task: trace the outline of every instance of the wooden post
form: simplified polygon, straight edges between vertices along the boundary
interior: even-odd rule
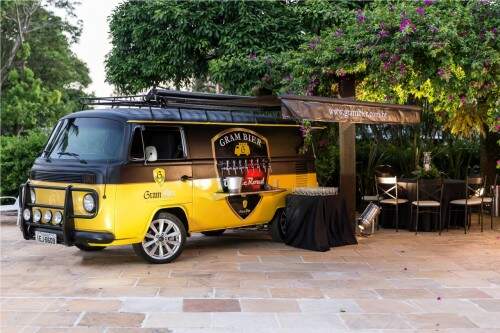
[[[340,192],[345,199],[349,218],[351,223],[354,224],[355,220],[356,200],[356,173],[355,124],[351,123],[339,123],[340,166]],[[355,77],[352,75],[347,75],[342,78],[339,83],[339,93],[340,97],[355,100]]]
[[[339,123],[339,134],[340,156],[340,193],[345,199],[348,212],[351,224],[355,222],[356,196],[356,161],[355,138],[355,124],[351,123]]]

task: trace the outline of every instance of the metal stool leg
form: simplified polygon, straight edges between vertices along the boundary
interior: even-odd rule
[[[397,204],[395,205],[396,209],[396,232],[400,231],[398,229],[399,218],[398,209],[398,207],[400,205]]]

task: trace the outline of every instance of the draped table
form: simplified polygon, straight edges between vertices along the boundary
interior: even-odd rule
[[[314,196],[291,194],[286,197],[286,210],[285,237],[284,242],[288,245],[300,248],[316,251],[327,251],[332,247],[354,244],[357,244],[354,227],[349,221],[345,200],[341,195]]]
[[[449,202],[456,199],[464,198],[465,194],[465,180],[443,179],[443,199],[441,203],[442,207],[442,226],[445,227],[449,216],[450,218],[450,227],[463,227],[464,219],[464,213],[457,212],[450,215],[450,207]],[[403,229],[414,230],[416,216],[415,211],[413,220],[410,220],[410,208],[411,202],[417,200],[417,188],[416,179],[403,179],[398,179],[398,197],[407,199],[410,203],[399,206],[399,228]],[[394,209],[390,208],[388,210],[386,205],[383,205],[379,220],[380,225],[385,228],[395,228]],[[429,231],[433,229],[433,226],[438,226],[438,215],[434,214],[420,214],[419,231]],[[460,207],[454,207],[455,210]]]

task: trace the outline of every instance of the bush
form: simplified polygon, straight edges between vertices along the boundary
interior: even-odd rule
[[[27,180],[29,176],[29,171],[36,157],[39,156],[45,145],[48,138],[47,133],[40,131],[29,131],[26,135],[20,136],[0,136],[0,143],[1,150],[0,159],[0,193],[2,196],[7,195],[17,195],[19,186]]]

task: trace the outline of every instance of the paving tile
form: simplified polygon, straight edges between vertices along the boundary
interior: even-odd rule
[[[416,306],[414,306],[405,301],[389,299],[376,299],[378,300],[370,299],[361,299],[356,301],[362,310],[366,313],[391,313],[395,314],[400,313],[410,313],[419,312],[419,308]]]
[[[499,316],[491,313],[470,313],[464,315],[469,319],[476,325],[481,328],[486,328],[497,329],[497,331],[500,331],[500,323]]]
[[[267,299],[241,299],[240,302],[241,308],[243,312],[268,312],[272,313],[285,312],[290,313],[297,312],[301,311],[298,304],[296,300],[289,300]]]
[[[48,327],[41,327],[34,332],[39,333],[104,333],[105,329],[103,328],[91,327],[66,327],[62,328]],[[25,329],[24,331],[23,329],[22,333],[26,333]]]
[[[323,294],[319,288],[269,288],[270,292],[273,298],[293,298],[297,299],[308,298],[324,298]]]
[[[94,327],[92,326],[107,327],[140,327],[146,315],[139,313],[121,313],[113,312],[105,313],[99,312],[86,312],[83,317],[78,324],[80,326],[87,326]]]
[[[51,303],[46,309],[46,311],[55,311],[78,312],[86,311],[99,312],[105,312],[118,311],[121,305],[121,301],[117,300],[88,299],[80,299],[59,299]]]
[[[217,328],[229,328],[234,330],[249,329],[247,328],[258,329],[266,329],[279,328],[278,323],[274,315],[272,314],[261,313],[257,314],[249,313],[212,313],[212,327]]]
[[[239,301],[234,299],[185,299],[183,302],[183,308],[182,306],[184,312],[240,312],[241,310]]]
[[[281,313],[277,315],[281,328],[296,328],[319,329],[330,329],[328,330],[346,329],[346,326],[338,315],[339,314],[287,314]]]
[[[176,297],[197,298],[210,298],[214,297],[214,288],[210,287],[168,287],[164,288],[160,288],[158,296],[165,297]]]
[[[340,300],[326,299],[317,299],[315,300],[299,300],[298,303],[302,312],[305,313],[322,313],[326,314],[345,313],[359,313],[363,311],[358,304],[353,300],[348,300],[344,299]]]
[[[45,326],[56,327],[70,327],[74,325],[77,321],[80,316],[80,312],[43,312],[38,315],[32,322],[32,324],[36,324],[36,326],[47,327]]]
[[[211,327],[212,322],[212,318],[210,313],[152,313],[148,315],[143,324],[142,327],[151,328],[168,328],[172,329],[179,328],[204,328]]]
[[[338,288],[333,289],[322,289],[322,291],[326,297],[334,299],[342,299],[346,298],[355,299],[377,299],[381,297],[373,290],[369,289]]]
[[[488,295],[488,289],[484,289],[484,290],[476,288],[429,288],[428,291],[434,294],[435,297],[439,297],[442,299],[456,298],[463,299],[467,298],[471,299],[484,298],[490,298],[493,296]]]
[[[471,300],[459,299],[434,299],[430,300],[424,299],[416,299],[410,301],[413,305],[421,309],[422,312],[433,313],[447,313],[464,314],[468,314],[485,313],[486,311],[470,301]]]
[[[476,328],[477,326],[465,316],[449,313],[435,313],[431,314],[428,313],[424,314],[411,314],[405,315],[405,317],[411,326],[418,329],[434,329],[439,330],[444,329],[467,328]]]
[[[23,326],[32,323],[39,314],[39,312],[29,311],[3,311],[3,308],[0,314],[0,327],[14,326],[18,326],[22,323]]]
[[[135,297],[131,298],[125,298],[119,311],[122,312],[143,313],[154,312],[182,312],[182,299],[178,298],[171,298],[157,297],[153,298],[149,297],[142,297],[138,298]]]
[[[270,296],[268,289],[264,288],[215,288],[215,297],[218,298],[266,298]]]
[[[388,314],[340,314],[340,316],[347,327],[354,330],[367,329],[394,330],[410,329],[412,328],[400,315]]]
[[[483,309],[489,312],[499,312],[497,315],[499,316],[499,320],[500,320],[500,299],[484,299],[480,300],[471,300],[472,302],[476,304]]]
[[[408,299],[425,298],[434,298],[436,294],[434,294],[429,291],[425,289],[374,289],[382,298],[389,299],[397,299],[404,300]]]

